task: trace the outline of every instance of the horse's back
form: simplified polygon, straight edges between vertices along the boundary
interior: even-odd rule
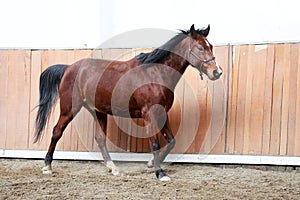
[[[137,61],[132,59],[128,61],[115,61],[102,59],[98,59],[86,58],[78,61],[68,67],[62,80],[60,88],[61,93],[67,94],[66,93],[67,90],[69,98],[75,98],[87,103],[91,109],[95,109],[100,111],[105,110],[104,112],[111,112],[111,100],[113,91],[117,83],[123,75],[131,69],[137,66]]]

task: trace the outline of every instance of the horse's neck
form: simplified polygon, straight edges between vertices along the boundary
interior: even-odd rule
[[[165,60],[165,64],[179,72],[182,76],[189,64],[188,60],[187,62],[188,56],[188,51],[185,50],[189,48],[189,47],[186,40],[188,39],[186,38],[177,45],[174,48]]]
[[[174,69],[180,73],[182,75],[183,75],[185,71],[189,64],[187,60],[182,56],[175,53],[170,53],[169,58],[165,60],[165,61],[164,65],[165,64],[170,67]]]
[[[163,68],[165,69],[163,74],[162,74],[165,84],[169,86],[169,89],[174,89],[182,76],[184,73],[189,64],[183,57],[174,53],[170,53],[164,60],[161,64],[162,64],[166,67]]]

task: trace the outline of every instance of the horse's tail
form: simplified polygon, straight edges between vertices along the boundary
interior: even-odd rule
[[[50,116],[52,108],[55,104],[58,98],[58,91],[61,80],[68,66],[69,65],[58,64],[56,65],[51,66],[44,71],[43,72],[40,77],[39,89],[39,93],[40,95],[37,115],[35,121],[35,128],[34,143],[35,143],[40,140],[41,135]]]

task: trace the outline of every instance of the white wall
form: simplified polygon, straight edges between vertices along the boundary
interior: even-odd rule
[[[100,1],[96,0],[0,0],[0,24],[1,28],[0,35],[0,47],[3,48],[9,47],[10,48],[66,48],[92,46],[99,44],[101,35],[100,26],[100,9],[101,11]]]
[[[213,44],[270,42],[287,41],[300,41],[300,18],[297,0],[250,0],[246,1],[234,0],[122,0],[1,0],[0,5],[0,22],[1,26],[0,37],[0,48],[74,48],[97,47],[105,41],[114,37],[113,41],[105,44],[115,46],[143,46],[151,44],[155,45],[167,39],[173,31],[189,28],[193,23],[199,28],[211,23],[211,32],[209,39]],[[134,29],[143,29],[139,39],[135,41],[135,33]],[[154,28],[154,34],[146,34],[146,28]],[[159,34],[161,29],[171,31],[167,34]],[[131,30],[129,39],[122,34]],[[143,43],[147,40],[151,41]]]

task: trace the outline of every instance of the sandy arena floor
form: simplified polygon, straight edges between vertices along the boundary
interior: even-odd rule
[[[115,163],[124,173],[122,176],[116,177],[108,173],[105,166],[99,162],[75,161],[53,161],[53,175],[44,175],[40,172],[43,165],[43,160],[30,160],[0,159],[0,199],[28,199],[32,200],[37,199],[140,199],[250,199],[300,199],[300,173],[299,169],[286,171],[276,167],[266,170],[262,168],[258,169],[237,167],[197,165],[193,164],[166,164],[163,166],[165,170],[172,178],[171,182],[163,182],[157,181],[152,170],[147,168],[145,163]]]

